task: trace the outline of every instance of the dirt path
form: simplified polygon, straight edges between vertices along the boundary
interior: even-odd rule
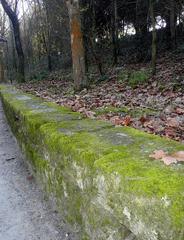
[[[66,226],[59,218],[57,212],[49,206],[49,203],[45,201],[42,192],[39,190],[34,181],[30,176],[30,174],[23,162],[21,154],[16,142],[9,128],[4,115],[1,102],[0,105],[0,240],[72,240],[76,239],[72,234],[68,233]]]

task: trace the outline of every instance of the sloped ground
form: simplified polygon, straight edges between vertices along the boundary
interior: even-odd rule
[[[10,130],[5,119],[1,104],[0,102],[0,240],[5,240],[69,240],[76,239],[71,235],[69,234],[63,222],[58,218],[57,214],[44,199],[43,195],[36,185],[30,173],[24,165],[20,151]]]
[[[110,69],[107,74],[108,80],[92,85],[89,90],[86,89],[74,95],[72,80],[70,75],[59,73],[54,73],[47,79],[43,81],[33,81],[20,86],[24,91],[29,92],[48,100],[53,101],[60,105],[69,106],[75,111],[81,112],[88,117],[102,119],[110,121],[117,125],[129,125],[135,128],[151,133],[163,136],[182,142],[184,142],[184,54],[175,54],[167,53],[159,59],[157,65],[157,73],[155,77],[150,77],[145,82],[134,84],[133,87],[128,84],[125,73],[129,71],[130,73],[134,71],[147,71],[149,67],[148,64],[138,64],[130,65],[114,69]],[[91,77],[96,80],[99,76],[95,74]]]

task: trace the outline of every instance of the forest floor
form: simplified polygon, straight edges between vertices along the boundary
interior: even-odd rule
[[[167,137],[184,143],[184,54],[177,54],[167,53],[159,58],[157,64],[157,72],[155,76],[149,75],[149,64],[142,63],[140,64],[131,64],[109,69],[104,78],[100,77],[96,74],[91,75],[93,82],[89,89],[85,89],[77,94],[74,91],[71,74],[60,72],[55,72],[49,75],[47,79],[40,81],[31,81],[18,86],[23,90],[34,94],[50,101],[53,101],[60,105],[70,107],[74,111],[82,112],[87,117],[110,121],[116,125],[123,125],[130,126],[154,134]]]

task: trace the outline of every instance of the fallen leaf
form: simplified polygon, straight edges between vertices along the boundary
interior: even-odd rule
[[[177,107],[175,112],[180,115],[183,115],[184,113],[184,109],[178,107],[178,109]]]
[[[155,150],[153,155],[152,153],[149,157],[153,158],[157,160],[162,159],[164,156],[165,158],[167,154],[162,150]]]
[[[174,163],[177,163],[177,159],[171,156],[166,156],[162,158],[162,160],[164,163],[164,164],[168,166]]]
[[[175,129],[174,129],[170,127],[171,128],[166,128],[165,131],[165,136],[168,137],[172,137],[170,136],[174,137],[176,134],[176,133]]]
[[[173,154],[172,153],[172,157],[174,157],[177,161],[181,162],[182,160],[184,163],[184,151],[180,151],[178,152],[177,152]]]
[[[142,124],[142,125],[149,120],[144,116],[143,116],[139,119]]]
[[[175,128],[179,127],[180,123],[179,122],[176,118],[168,118],[167,121],[167,126],[171,127],[175,127]]]
[[[147,84],[137,86],[135,89],[122,82],[117,81],[116,76],[118,76],[120,69],[127,69],[127,72],[132,69],[136,71],[140,69],[147,69],[147,64],[128,64],[120,68],[119,70],[110,68],[107,70],[108,82],[104,81],[99,84],[91,84],[90,89],[85,89],[76,95],[74,90],[73,81],[71,78],[70,74],[57,71],[52,73],[42,81],[28,82],[18,86],[24,91],[54,102],[62,106],[70,107],[74,111],[80,112],[91,118],[98,117],[96,118],[111,121],[116,125],[128,126],[130,125],[135,128],[179,141],[183,143],[184,139],[183,114],[184,116],[184,101],[183,88],[177,88],[176,92],[173,87],[175,84],[175,78],[173,78],[173,74],[177,76],[179,85],[183,75],[184,69],[184,65],[182,64],[184,57],[182,57],[182,60],[175,55],[166,53],[168,54],[158,58],[157,73]],[[103,112],[99,115],[93,117],[93,112],[98,108],[109,108],[111,109],[110,113]],[[123,111],[124,106],[127,110],[135,109],[135,113],[140,112],[143,117],[141,118],[132,111],[128,111],[131,118],[126,117],[127,111]],[[92,79],[97,79],[99,76],[95,72],[91,74]],[[122,113],[120,110],[116,111],[116,108],[122,108]],[[143,111],[146,109],[150,109],[152,111]],[[159,85],[161,81],[163,85]],[[116,117],[112,119],[114,115]],[[183,84],[183,79],[181,83]]]
[[[127,126],[129,126],[131,123],[131,117],[130,116],[126,116],[124,120],[122,125]]]
[[[156,160],[160,160],[164,162],[164,164],[168,166],[174,163],[177,164],[175,163],[181,162],[183,161],[184,163],[184,151],[181,151],[174,153],[171,155],[166,154],[163,150],[157,150],[153,152],[155,153],[153,154],[152,154],[148,157],[154,158]]]
[[[90,111],[86,111],[83,113],[87,116],[86,117],[93,119],[95,118],[95,114],[97,113]]]
[[[113,116],[115,117],[110,118],[110,121],[115,125],[122,125],[124,123],[124,119],[123,119],[118,116]]]

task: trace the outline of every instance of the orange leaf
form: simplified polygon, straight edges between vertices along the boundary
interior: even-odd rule
[[[149,120],[144,116],[143,116],[139,119],[142,124],[142,125]]]
[[[126,116],[124,120],[122,125],[127,126],[129,126],[131,122],[131,117],[130,116]]]

